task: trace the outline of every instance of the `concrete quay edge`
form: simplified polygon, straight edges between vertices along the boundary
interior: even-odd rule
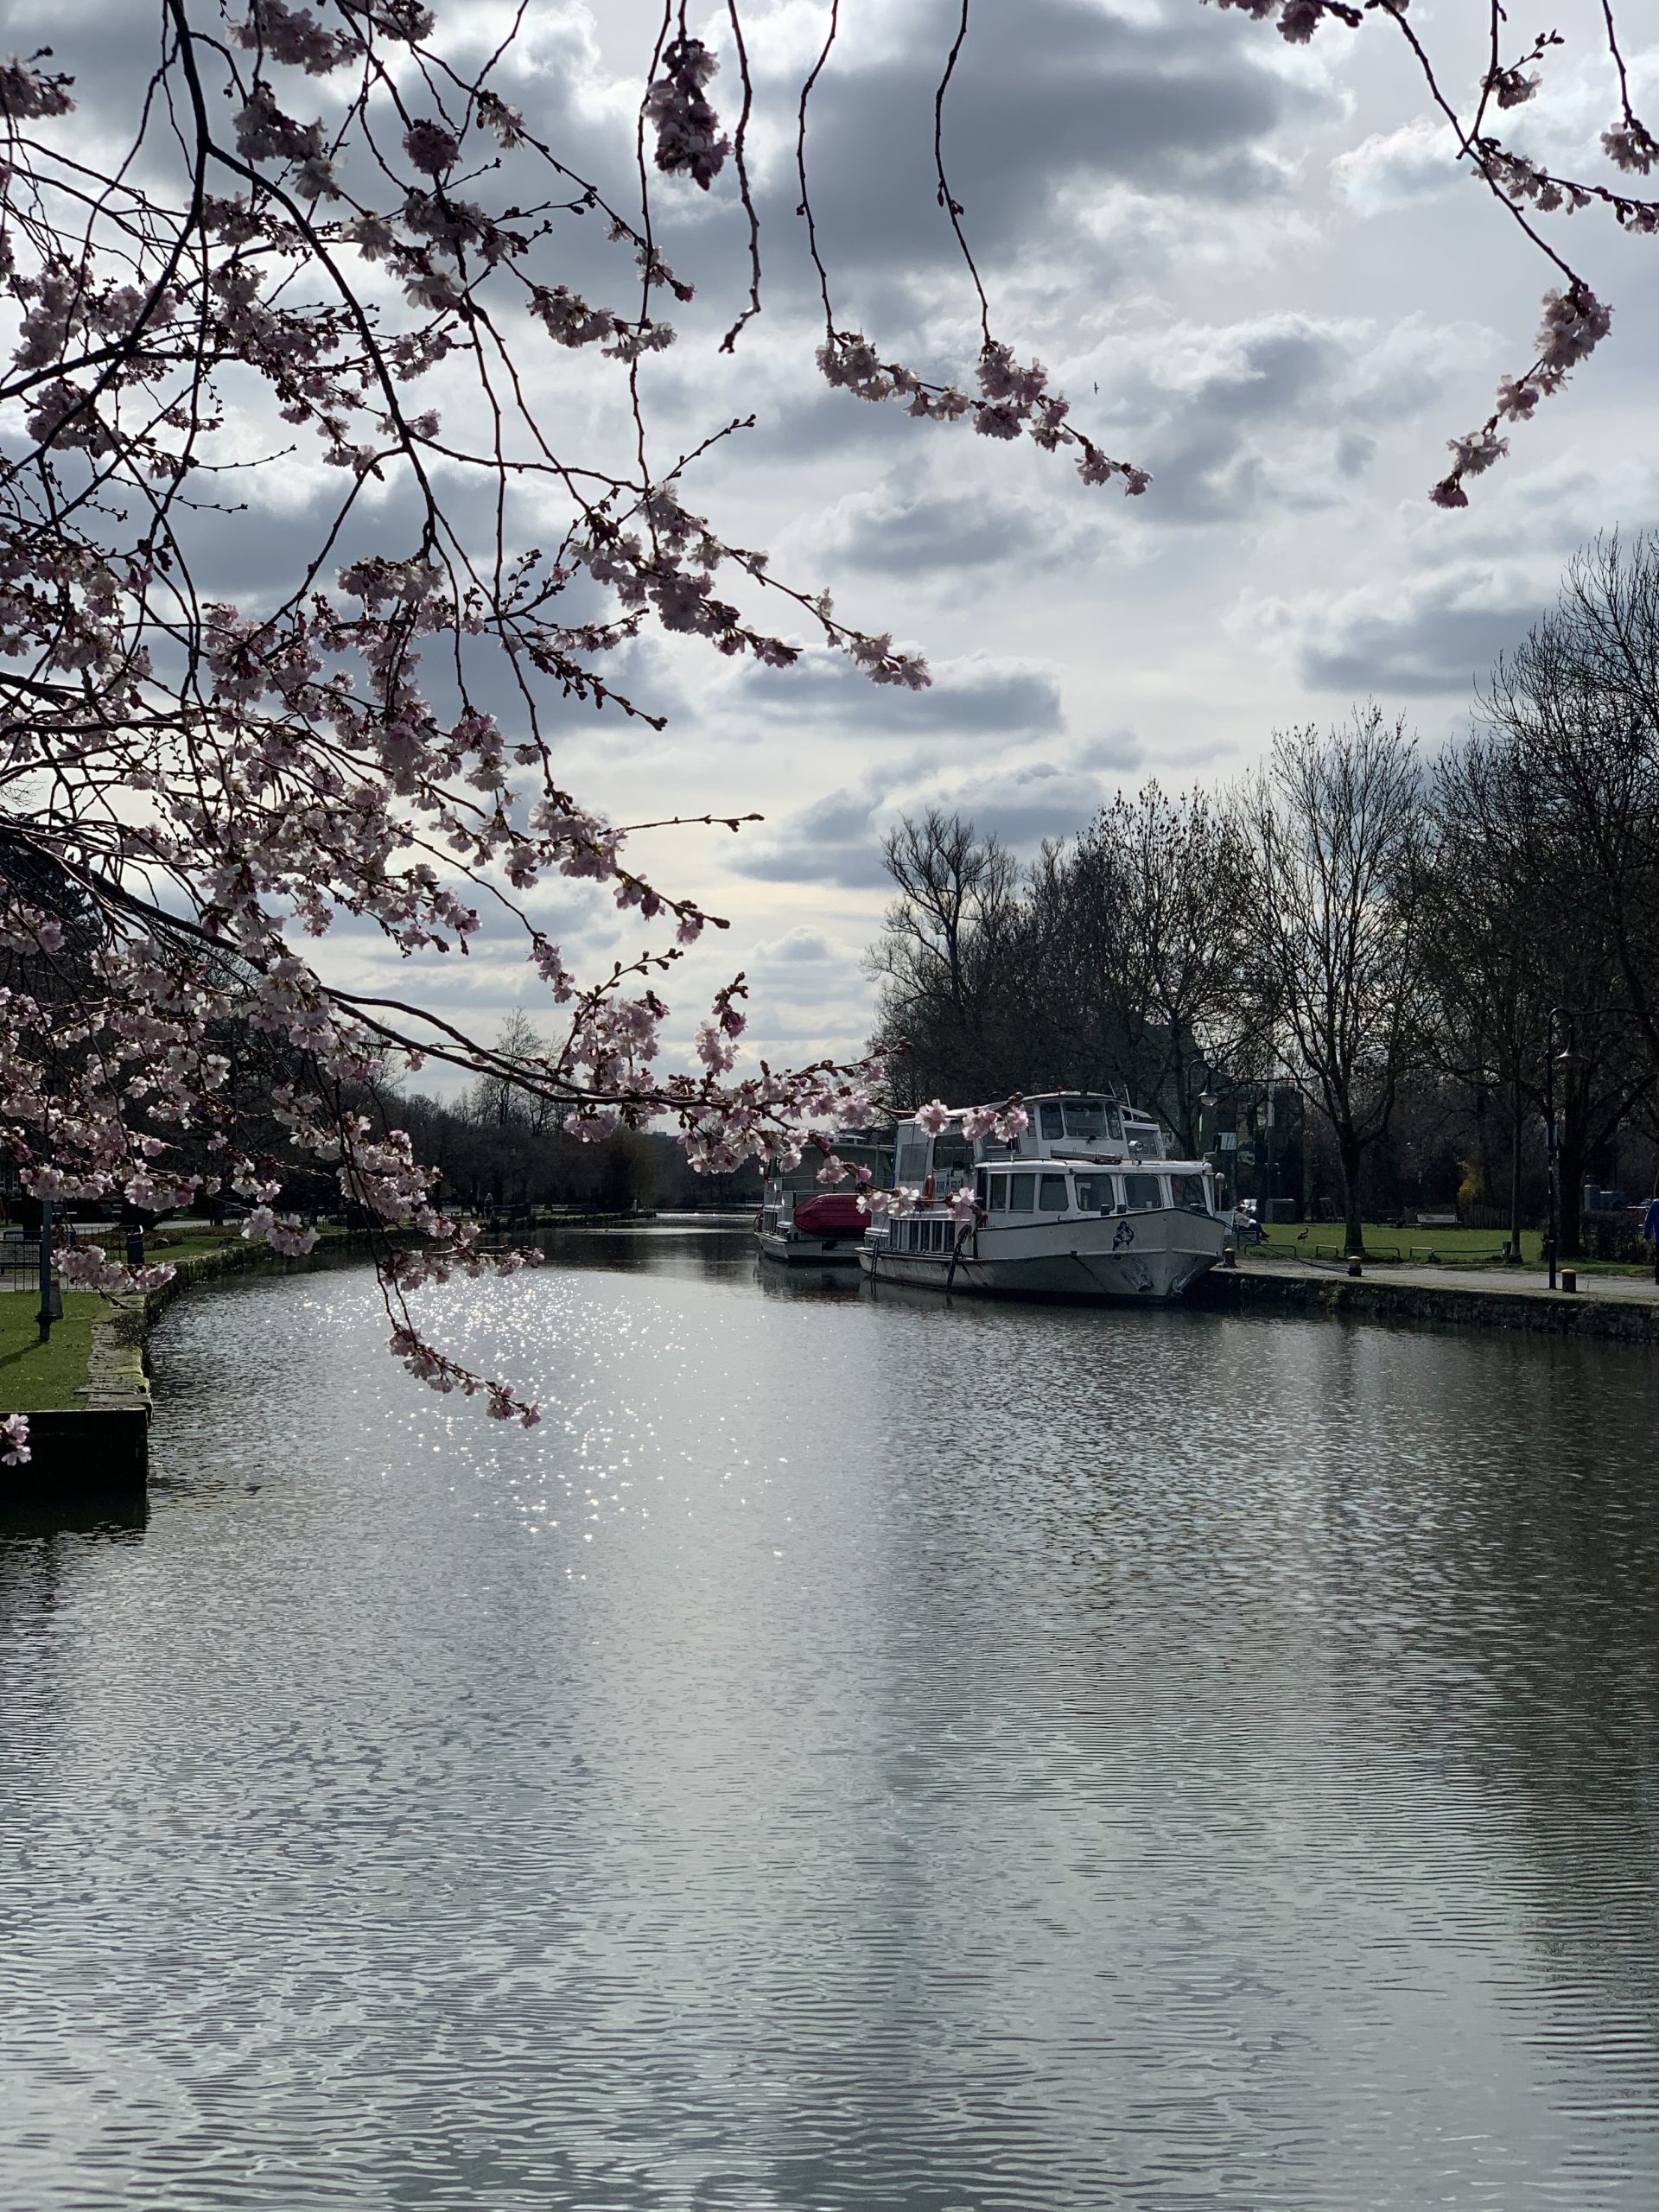
[[[1584,1287],[1571,1293],[1525,1285],[1503,1289],[1390,1280],[1380,1274],[1358,1276],[1307,1274],[1245,1262],[1233,1268],[1213,1268],[1194,1288],[1196,1304],[1230,1311],[1285,1311],[1449,1326],[1491,1328],[1659,1346],[1659,1300],[1598,1295]]]
[[[110,1314],[94,1324],[86,1383],[77,1392],[81,1407],[29,1412],[30,1460],[17,1468],[0,1468],[0,1515],[141,1508],[148,1488],[150,1395],[146,1346],[151,1325],[172,1301],[196,1285],[247,1272],[305,1271],[313,1262],[279,1255],[267,1245],[250,1241],[179,1258],[169,1282],[148,1293],[111,1301]],[[367,1249],[371,1237],[360,1230],[329,1239],[327,1255]]]

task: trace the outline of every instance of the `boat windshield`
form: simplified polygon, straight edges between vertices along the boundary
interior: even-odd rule
[[[1195,1212],[1207,1214],[1210,1210],[1206,1195],[1204,1178],[1198,1174],[1172,1176],[1169,1179],[1173,1205]]]
[[[1121,1127],[1116,1109],[1103,1099],[1096,1097],[1068,1097],[1063,1101],[1065,1137],[1086,1143],[1096,1143],[1119,1137]]]

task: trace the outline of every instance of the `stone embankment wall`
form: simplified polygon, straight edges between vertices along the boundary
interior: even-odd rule
[[[151,1324],[171,1301],[195,1285],[246,1272],[304,1271],[318,1262],[283,1258],[262,1243],[247,1242],[179,1257],[170,1282],[144,1295],[113,1301],[109,1317],[94,1325],[87,1382],[79,1393],[82,1408],[30,1413],[30,1460],[20,1468],[0,1470],[0,1509],[34,1513],[46,1509],[142,1503],[149,1477],[148,1434],[151,1406],[144,1348]],[[329,1238],[319,1258],[367,1251],[372,1239],[365,1233],[353,1232]]]
[[[1232,1310],[1296,1312],[1407,1323],[1516,1330],[1659,1346],[1659,1303],[1529,1288],[1494,1291],[1447,1285],[1395,1282],[1379,1275],[1349,1278],[1242,1268],[1213,1269],[1195,1289],[1196,1303]]]

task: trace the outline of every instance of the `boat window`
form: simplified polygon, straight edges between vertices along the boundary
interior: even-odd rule
[[[1124,1178],[1128,1207],[1129,1211],[1157,1209],[1163,1203],[1160,1192],[1160,1179],[1155,1176],[1131,1174]]]
[[[1043,1103],[1039,1107],[1039,1134],[1046,1140],[1059,1139],[1065,1134],[1062,1108],[1058,1103]]]
[[[950,1171],[964,1171],[971,1164],[972,1147],[957,1129],[948,1129],[934,1141],[933,1166],[935,1173],[942,1179]]]
[[[976,1201],[982,1211],[987,1208],[988,1191],[988,1178],[984,1169],[980,1167],[976,1173]]]
[[[1108,1134],[1106,1102],[1101,1099],[1078,1097],[1064,1100],[1065,1134],[1067,1138],[1090,1143],[1100,1142]]]
[[[1113,1205],[1112,1178],[1108,1175],[1080,1175],[1076,1178],[1077,1205],[1084,1212],[1109,1212]]]
[[[991,1174],[988,1179],[988,1211],[993,1213],[1006,1211],[1009,1204],[1008,1195],[1009,1178],[1006,1173]]]
[[[1202,1213],[1208,1213],[1204,1179],[1200,1174],[1173,1176],[1169,1179],[1172,1201],[1175,1206]]]
[[[1065,1212],[1068,1207],[1067,1178],[1063,1174],[1044,1174],[1040,1179],[1039,1210],[1047,1212]]]
[[[1033,1207],[1037,1177],[1033,1173],[1016,1173],[1009,1178],[1008,1209],[1013,1211],[1029,1212]]]
[[[898,1148],[896,1179],[902,1185],[917,1185],[924,1181],[928,1172],[929,1141],[924,1135],[906,1133],[901,1136]]]

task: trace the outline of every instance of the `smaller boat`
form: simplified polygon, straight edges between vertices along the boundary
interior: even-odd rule
[[[755,1230],[762,1258],[785,1266],[855,1268],[871,1216],[853,1186],[823,1189],[815,1178],[822,1156],[811,1151],[798,1168],[766,1179]],[[884,1179],[891,1166],[892,1150],[863,1139],[835,1140],[834,1150],[849,1166],[868,1166],[877,1179]]]

